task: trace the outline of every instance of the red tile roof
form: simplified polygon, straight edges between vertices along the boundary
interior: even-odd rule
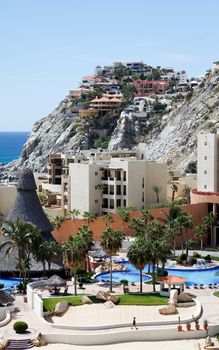
[[[171,275],[169,276],[167,276],[159,278],[160,283],[161,282],[167,283],[171,284],[169,283],[175,284],[173,283],[177,284],[180,283],[184,283],[187,279],[177,276]]]

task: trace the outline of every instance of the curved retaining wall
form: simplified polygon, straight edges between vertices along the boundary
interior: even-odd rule
[[[43,317],[43,321],[49,326],[55,329],[60,329],[77,330],[81,331],[106,330],[110,330],[115,329],[120,330],[123,328],[130,327],[130,322],[128,323],[115,324],[111,324],[99,326],[79,326],[67,325],[48,323]],[[178,324],[178,320],[174,320],[176,321],[160,321],[142,322],[138,322],[138,326],[145,326],[149,327],[158,326],[156,327],[165,326],[169,326]],[[195,318],[199,319],[202,313],[202,308],[200,303],[197,299],[195,302],[196,303],[196,307],[194,313],[194,318]],[[185,324],[188,322],[194,322],[194,320],[192,316],[191,318],[181,319],[181,324]]]
[[[144,329],[132,330],[129,329],[103,333],[98,332],[88,333],[83,332],[66,334],[67,333],[48,333],[44,334],[44,335],[49,343],[59,343],[79,345],[104,345],[116,343],[130,342],[145,341],[155,341],[176,340],[187,339],[204,338],[208,335],[213,336],[219,332],[219,325],[213,325],[215,326],[210,326],[208,332],[201,330],[197,331],[195,330],[178,332],[176,327],[162,328],[157,327]]]

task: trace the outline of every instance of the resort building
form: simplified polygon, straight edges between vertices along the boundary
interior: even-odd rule
[[[217,216],[219,212],[218,208],[219,200],[219,128],[216,133],[200,133],[198,136],[197,161],[197,189],[193,189],[191,192],[191,203],[208,203],[209,211],[213,211]],[[214,247],[219,244],[219,224],[215,230],[214,237],[211,237],[211,243]]]
[[[88,162],[80,163],[73,163],[69,164],[70,205],[70,209],[77,208],[81,213],[88,211],[101,215],[107,213],[116,213],[119,207],[135,207],[139,210],[143,210],[151,204],[156,202],[156,195],[153,189],[153,185],[157,185],[161,189],[160,194],[160,201],[166,201],[167,175],[167,169],[166,164],[150,162],[145,160],[139,160],[134,156],[129,158],[112,158],[108,161],[98,161],[91,158]]]

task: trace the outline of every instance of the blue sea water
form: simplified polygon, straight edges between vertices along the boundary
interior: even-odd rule
[[[8,163],[19,158],[20,154],[21,154],[22,148],[27,139],[29,132],[0,132],[0,163]]]

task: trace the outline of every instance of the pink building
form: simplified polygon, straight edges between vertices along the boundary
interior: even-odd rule
[[[137,94],[138,96],[142,96],[150,94],[163,94],[167,90],[169,86],[169,82],[167,81],[160,81],[142,80],[137,80],[132,82],[133,86],[136,88]]]

